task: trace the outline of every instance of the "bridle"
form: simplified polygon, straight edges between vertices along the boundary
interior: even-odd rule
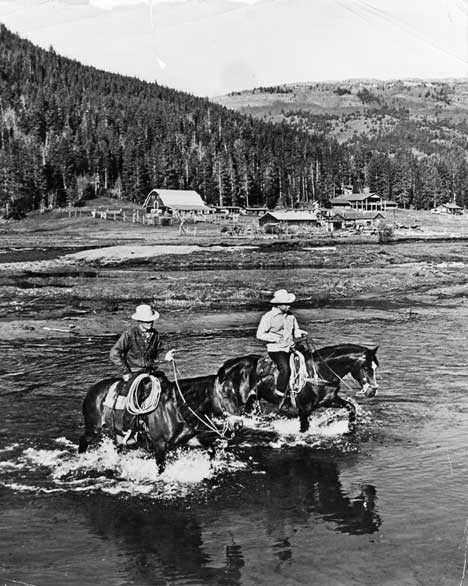
[[[198,421],[199,421],[207,428],[211,431],[215,433],[222,439],[226,439],[226,436],[229,430],[228,415],[226,412],[223,412],[224,422],[222,429],[220,430],[209,416],[205,414],[204,417],[200,417],[196,411],[190,407],[183,394],[178,381],[178,376],[180,373],[176,365],[175,360],[172,360],[172,366],[175,385],[179,395],[184,405]]]
[[[318,376],[318,371],[315,360],[313,358],[314,353],[320,357],[319,362],[332,373],[339,383],[344,385],[349,391],[353,391],[351,385],[342,377],[320,356],[320,352],[312,340],[312,349],[308,337],[304,340],[311,356],[310,360],[314,374],[314,378],[309,379],[316,382],[330,383],[331,382]],[[373,377],[372,375],[373,384],[369,384],[367,376],[365,376],[365,382],[359,392],[359,394],[365,394],[370,387],[376,390],[378,386],[376,382],[376,372],[377,365],[374,359],[372,360]],[[359,362],[366,362],[366,356],[360,355],[355,360],[349,372],[351,373]],[[362,367],[360,367],[360,371],[362,372]]]

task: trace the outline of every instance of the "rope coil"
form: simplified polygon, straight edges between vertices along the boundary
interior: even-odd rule
[[[158,407],[161,393],[161,386],[157,377],[144,373],[140,373],[133,381],[131,385],[127,396],[125,405],[128,412],[132,415],[143,415],[152,412]],[[141,405],[138,400],[138,389],[142,380],[149,378],[152,386],[151,391],[147,398],[146,398]]]
[[[304,355],[296,350],[291,354],[290,359],[290,370],[291,372],[289,384],[291,389],[293,393],[298,393],[304,386],[308,380],[308,373]]]

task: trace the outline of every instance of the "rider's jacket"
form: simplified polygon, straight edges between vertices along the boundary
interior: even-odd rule
[[[290,352],[295,340],[306,334],[306,332],[300,329],[294,315],[290,313],[285,313],[277,307],[273,307],[270,311],[263,315],[258,326],[256,337],[260,340],[267,342],[267,352]]]
[[[130,373],[134,373],[151,368],[156,360],[160,351],[160,336],[158,331],[154,329],[148,330],[148,334],[142,331],[138,324],[134,324],[124,331],[111,349],[109,356],[111,361],[120,368],[123,374]]]

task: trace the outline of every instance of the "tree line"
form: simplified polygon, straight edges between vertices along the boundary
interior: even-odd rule
[[[108,195],[141,203],[152,188],[195,189],[211,205],[275,206],[296,207],[315,200],[325,204],[338,193],[341,185],[368,186],[378,193],[406,205],[429,206],[435,199],[448,197],[467,174],[461,146],[459,158],[444,160],[438,156],[421,161],[409,150],[390,153],[362,140],[340,144],[324,130],[317,132],[295,128],[287,123],[271,123],[240,114],[201,98],[153,83],[101,71],[37,47],[0,26],[0,207],[8,203],[12,208],[25,211],[50,206],[75,205],[93,196]]]

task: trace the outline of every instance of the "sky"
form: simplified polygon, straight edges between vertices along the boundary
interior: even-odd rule
[[[201,96],[212,97],[235,91],[285,83],[307,82],[356,78],[388,79],[415,78],[431,79],[468,77],[468,0],[0,0],[0,21],[14,32],[38,45],[97,68],[133,76]]]

